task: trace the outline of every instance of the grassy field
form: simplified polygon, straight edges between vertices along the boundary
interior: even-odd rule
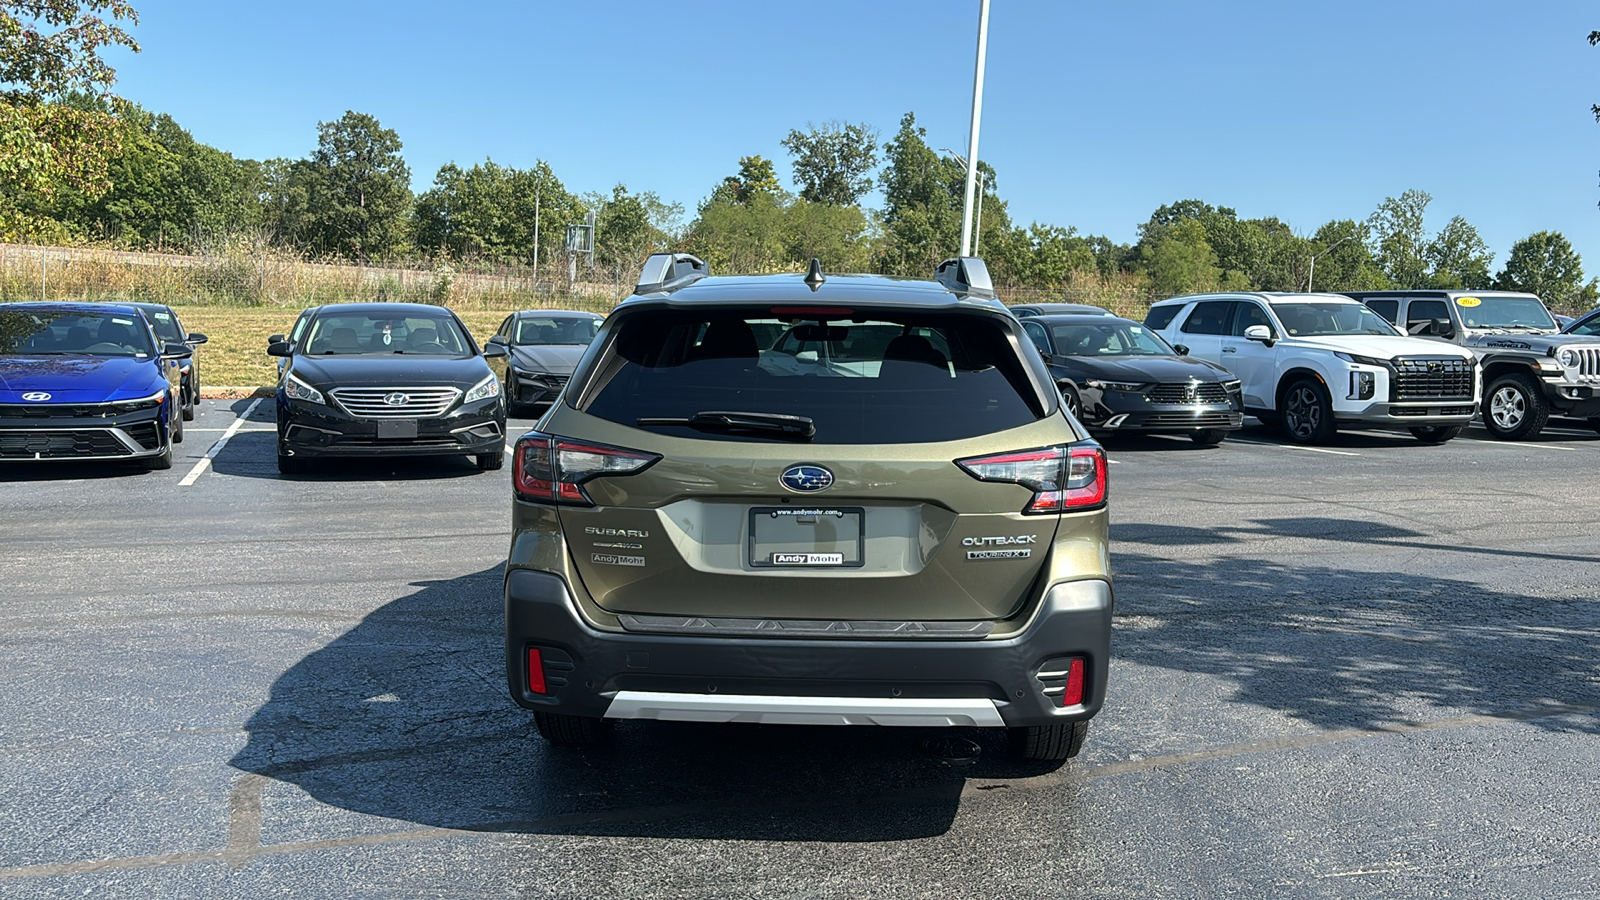
[[[200,348],[198,358],[202,367],[202,387],[221,386],[253,386],[270,385],[276,382],[275,359],[266,355],[266,338],[273,334],[288,332],[300,311],[295,309],[269,308],[233,308],[213,306],[173,306],[184,326],[190,331],[206,334],[209,342]],[[458,314],[468,325],[476,339],[481,343],[494,333],[511,309],[497,310],[459,310]]]

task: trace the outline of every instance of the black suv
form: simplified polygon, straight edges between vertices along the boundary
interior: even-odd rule
[[[934,282],[822,273],[816,261],[806,276],[706,277],[705,264],[691,256],[652,256],[634,293],[607,320],[553,408],[516,443],[512,540],[505,585],[507,670],[510,691],[551,741],[581,745],[601,740],[613,719],[646,719],[783,724],[974,726],[1010,729],[1015,750],[1026,758],[1060,760],[1075,754],[1105,695],[1112,611],[1104,452],[1064,410],[1050,374],[1017,320],[996,300],[981,259],[949,260]]]

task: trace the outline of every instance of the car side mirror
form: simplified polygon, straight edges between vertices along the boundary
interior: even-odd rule
[[[269,356],[286,358],[292,356],[293,352],[293,345],[287,341],[281,340],[281,335],[279,340],[274,342],[269,345],[266,352]]]
[[[1266,325],[1258,325],[1248,326],[1244,332],[1244,336],[1247,340],[1258,341],[1269,347],[1275,342],[1271,328]]]
[[[192,349],[184,343],[178,342],[164,342],[161,354],[163,358],[172,359],[184,359],[192,357],[193,353]]]
[[[506,336],[497,334],[492,336],[488,339],[488,343],[493,344],[498,344],[503,345],[508,344],[508,340]]]
[[[283,342],[285,339],[285,335],[281,334],[273,334],[267,338],[267,343],[269,346],[273,344]]]
[[[1430,333],[1435,336],[1447,338],[1453,336],[1454,330],[1451,321],[1447,318],[1435,318],[1431,324]]]
[[[502,358],[509,356],[509,348],[504,344],[491,341],[483,347],[483,356],[486,358]]]
[[[206,335],[201,333],[189,333],[187,336],[186,342],[192,345],[197,345],[207,343],[208,339]]]
[[[1188,346],[1181,344],[1174,344],[1173,349],[1181,356],[1185,356],[1189,355],[1190,349]]]

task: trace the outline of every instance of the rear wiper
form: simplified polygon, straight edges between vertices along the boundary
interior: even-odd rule
[[[708,431],[769,433],[798,440],[810,440],[816,433],[815,423],[810,417],[771,413],[727,411],[703,411],[688,417],[643,417],[636,420],[636,427],[668,425],[684,426]]]

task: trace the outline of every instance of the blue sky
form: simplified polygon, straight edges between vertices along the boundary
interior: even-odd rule
[[[1414,188],[1430,192],[1429,231],[1460,214],[1478,227],[1500,264],[1514,240],[1541,228],[1563,231],[1600,275],[1600,129],[1588,109],[1600,99],[1600,53],[1584,37],[1600,25],[1600,7],[1571,1],[1349,0],[1339,2],[992,0],[981,156],[994,166],[1014,220],[1067,225],[1127,242],[1157,205],[1191,197],[1236,208],[1243,217],[1277,215],[1305,235],[1332,218],[1365,218],[1383,198]],[[407,0],[283,0],[269,5],[194,0],[136,0],[143,54],[116,54],[120,93],[153,110],[170,113],[202,141],[246,157],[305,156],[315,147],[316,124],[355,108],[399,132],[417,189],[425,189],[442,163],[493,160],[522,168],[544,158],[572,191],[607,190],[618,181],[692,208],[745,155],[760,153],[790,173],[780,139],[792,128],[830,120],[867,122],[888,138],[905,112],[914,110],[932,145],[965,151],[978,3],[974,0],[749,2],[411,2]]]

